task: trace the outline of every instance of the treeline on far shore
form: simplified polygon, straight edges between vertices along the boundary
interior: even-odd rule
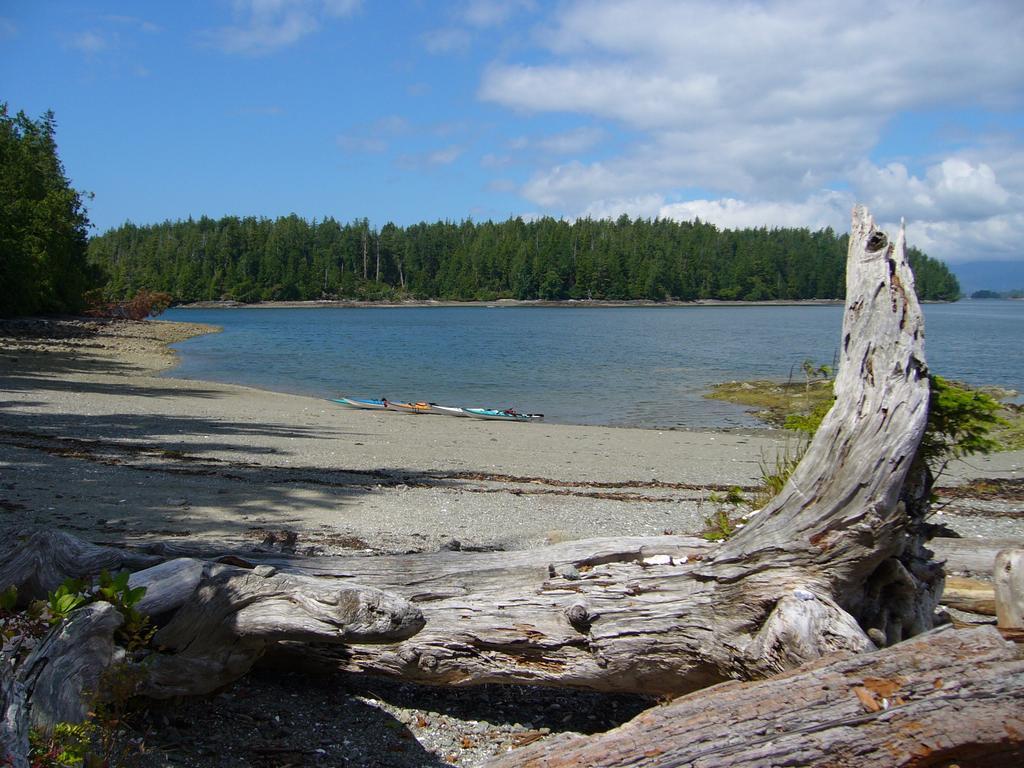
[[[107,298],[124,298],[141,289],[169,292],[177,302],[229,299],[239,301],[340,299],[389,300],[406,298],[457,300],[533,299],[654,300],[791,300],[844,298],[847,237],[828,229],[763,229],[723,230],[709,223],[621,217],[617,220],[510,219],[503,222],[441,222],[374,228],[364,219],[342,224],[332,218],[311,222],[294,215],[273,219],[249,217],[200,218],[142,226],[127,224],[90,240],[89,261],[107,274]],[[914,249],[909,249],[919,297],[932,300],[956,300],[961,293],[957,279],[944,264]]]

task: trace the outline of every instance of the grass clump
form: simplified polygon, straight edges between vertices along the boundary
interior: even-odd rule
[[[712,492],[708,497],[708,501],[716,507],[711,514],[703,515],[704,529],[701,533],[702,537],[710,541],[722,541],[731,537],[748,522],[747,515],[738,514],[739,509],[747,505],[747,501],[740,487],[734,485],[723,494]]]
[[[731,382],[715,385],[706,397],[749,407],[757,418],[775,427],[784,427],[788,418],[807,416],[822,409],[822,415],[830,408],[833,401],[832,381],[819,379],[806,382],[796,382],[784,383],[762,380],[746,382]]]

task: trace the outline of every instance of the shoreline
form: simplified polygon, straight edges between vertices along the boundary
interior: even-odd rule
[[[338,299],[334,300],[237,302],[232,300],[195,302],[175,305],[175,309],[226,309],[333,308],[427,308],[431,307],[464,308],[610,308],[737,307],[809,306],[843,306],[843,299],[780,300],[754,301],[704,299],[688,301],[680,300],[655,301],[651,300],[539,300],[500,299],[491,301],[421,300],[381,301]]]
[[[166,541],[183,553],[215,558],[234,552],[365,555],[455,549],[513,549],[597,536],[699,533],[704,517],[720,507],[711,494],[757,477],[762,450],[779,450],[782,436],[513,423],[351,410],[312,398],[230,385],[160,376],[178,360],[168,344],[217,328],[193,323],[72,320],[45,320],[50,337],[11,334],[11,322],[0,320],[0,525],[11,534],[34,527],[60,528],[92,542],[139,546]],[[146,751],[133,759],[147,768],[208,765],[212,755],[233,756],[246,765],[267,758],[260,746],[270,741],[274,756],[306,754],[311,743],[325,759],[402,767],[449,764],[479,768],[497,753],[564,732],[608,730],[655,703],[644,698],[526,687],[435,688],[320,669],[315,674],[272,665],[272,660],[213,696],[150,705],[133,733],[145,734]],[[967,536],[1024,538],[1024,520],[1018,505],[967,489],[935,517]],[[958,467],[965,477],[1021,478],[1024,451],[994,464]]]
[[[463,547],[517,549],[592,536],[699,533],[715,505],[711,496],[736,485],[748,492],[759,482],[762,462],[787,449],[782,430],[681,430],[510,423],[345,409],[326,400],[234,385],[162,376],[178,359],[170,344],[217,327],[167,321],[52,320],[0,322],[0,463],[6,479],[0,490],[0,521],[65,528],[92,540],[118,543],[182,538],[198,546],[255,547],[282,530],[297,532],[299,550],[328,553],[355,549],[382,552],[430,550],[456,541]],[[1024,451],[960,461],[942,484],[959,485],[981,476],[1014,482],[1024,475]],[[1024,520],[995,519],[993,536],[1024,536]],[[11,326],[40,323],[52,338],[12,335]],[[978,508],[970,498],[957,500],[954,508]]]

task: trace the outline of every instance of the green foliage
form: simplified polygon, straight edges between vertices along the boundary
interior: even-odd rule
[[[794,443],[788,442],[783,451],[774,453],[770,458],[763,451],[759,463],[761,481],[752,503],[755,507],[759,508],[765,505],[780,492],[800,462],[809,444],[810,440],[809,436]]]
[[[7,614],[13,612],[17,603],[18,591],[16,586],[12,585],[0,593],[0,614]]]
[[[88,584],[82,580],[74,579],[68,579],[48,596],[48,605],[50,616],[50,622],[54,624],[64,620],[74,610],[91,601],[88,592]]]
[[[49,732],[34,728],[29,732],[30,752],[29,756],[31,768],[98,768],[104,765],[102,758],[94,754],[91,747],[95,727],[90,721],[78,724],[59,723]]]
[[[786,416],[783,426],[787,429],[802,433],[809,438],[815,434],[821,423],[833,405],[834,397],[827,400],[822,400],[814,404],[810,411],[805,413],[792,413]]]
[[[82,295],[98,278],[87,262],[88,219],[79,194],[71,188],[57,153],[55,137],[56,122],[52,111],[33,121],[22,112],[11,117],[5,103],[0,103],[0,317],[52,312],[73,312],[82,309]]]
[[[932,375],[930,379],[930,392],[928,422],[920,447],[920,456],[934,468],[940,468],[950,460],[974,454],[987,454],[1001,447],[992,436],[992,429],[1006,422],[996,415],[1000,408],[1000,403],[987,394],[949,381],[940,376]]]
[[[717,507],[711,514],[703,516],[704,529],[701,535],[709,541],[720,541],[729,538],[747,522],[747,518],[742,516],[731,516],[728,507],[733,508],[745,504],[746,500],[740,487],[732,486],[724,495],[716,492],[709,494],[708,501]]]
[[[97,601],[104,601],[113,605],[123,617],[124,621],[117,634],[118,639],[131,651],[145,646],[155,630],[151,627],[149,618],[138,611],[137,606],[146,591],[145,587],[130,588],[129,583],[130,574],[127,570],[114,575],[103,569],[100,574],[95,591],[86,580],[68,579],[47,597],[51,625],[64,620],[74,610],[86,604]]]
[[[141,289],[168,292],[179,302],[228,299],[240,301],[345,298],[394,301],[409,297],[488,301],[502,297],[530,300],[792,299],[843,298],[847,237],[827,229],[815,232],[805,229],[772,229],[720,230],[710,223],[636,219],[564,221],[548,217],[526,222],[518,218],[500,222],[439,222],[400,227],[390,223],[377,231],[363,218],[344,225],[332,218],[310,222],[293,215],[272,220],[252,217],[203,218],[144,226],[126,224],[90,241],[89,260],[107,275],[106,296],[123,300]],[[935,286],[945,296],[952,275],[941,263],[915,251],[913,255],[925,276],[917,286]],[[941,298],[925,291],[923,298]]]
[[[130,651],[147,644],[154,631],[150,626],[149,617],[140,613],[136,607],[146,592],[146,587],[131,588],[128,583],[130,575],[127,570],[112,576],[105,569],[100,575],[96,599],[103,600],[114,605],[124,618],[124,623],[118,631],[118,636]]]

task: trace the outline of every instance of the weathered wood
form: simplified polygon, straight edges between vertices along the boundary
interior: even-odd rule
[[[995,612],[997,616],[997,623],[1000,628],[1013,629],[1024,629],[1024,549],[1013,548],[1000,551],[996,557],[993,575],[995,586]]]
[[[148,694],[157,696],[208,690],[241,673],[271,644],[345,644],[341,652],[321,653],[345,669],[390,674],[417,681],[461,685],[489,682],[547,684],[604,690],[676,694],[735,678],[765,678],[836,650],[865,652],[930,629],[943,574],[922,546],[930,478],[915,456],[925,425],[929,391],[923,352],[923,318],[914,293],[902,231],[893,243],[877,229],[865,208],[854,209],[847,273],[847,301],[834,406],[821,425],[803,461],[777,498],[734,538],[717,548],[693,539],[663,537],[586,542],[523,553],[451,553],[390,558],[277,559],[275,566],[291,575],[205,564],[200,582],[154,639],[166,649],[149,664]]]
[[[349,561],[351,577],[405,596],[422,607],[428,624],[422,632],[398,645],[347,649],[337,662],[346,669],[388,674],[418,681],[458,685],[487,682],[514,682],[575,686],[603,690],[681,693],[729,679],[768,676],[839,649],[862,651],[898,641],[930,628],[943,577],[921,546],[928,485],[926,470],[913,462],[925,425],[929,391],[923,352],[923,322],[906,259],[903,232],[892,242],[878,230],[865,209],[854,210],[847,276],[847,300],[834,405],[786,488],[743,531],[715,550],[679,551],[672,565],[613,555],[599,563],[580,557],[560,568],[544,550],[533,554],[528,568],[503,553],[490,558],[465,552],[431,558],[426,570],[407,567],[410,559],[392,560],[386,572],[373,563]]]
[[[64,532],[52,530],[37,531],[30,534],[8,529],[0,537],[0,590],[14,585],[18,591],[19,604],[24,605],[34,599],[44,599],[67,579],[97,576],[103,569],[113,572],[125,569],[134,570],[158,564],[162,558],[118,548],[94,545]]]
[[[27,693],[23,684],[18,681],[14,664],[20,643],[16,642],[4,643],[0,655],[0,765],[9,765],[13,768],[28,768],[29,742],[29,721]]]
[[[961,577],[947,577],[941,600],[942,605],[962,611],[989,616],[996,616],[996,598],[994,585],[990,582]]]
[[[124,654],[114,643],[114,634],[123,622],[123,618],[110,603],[96,602],[73,611],[66,621],[54,627],[28,657],[18,672],[18,678],[27,691],[31,724],[46,730],[61,722],[76,723],[84,721],[92,702],[100,695],[101,677],[116,659],[122,658]]]
[[[961,574],[988,578],[992,576],[996,556],[1000,550],[1011,548],[1024,548],[1024,539],[997,539],[951,538],[939,537],[929,540],[927,547],[934,552],[935,559],[945,563],[945,571],[950,574]]]
[[[206,693],[244,675],[270,644],[283,641],[340,644],[392,642],[409,637],[423,626],[422,612],[407,600],[371,587],[306,576],[278,575],[270,565],[252,570],[182,558],[153,566],[156,557],[88,544],[64,533],[47,532],[20,539],[10,537],[0,576],[0,590],[15,584],[21,597],[42,598],[68,578],[94,577],[100,570],[142,565],[151,566],[131,575],[128,586],[145,586],[148,591],[136,608],[146,614],[171,616],[153,638],[160,651],[147,658],[140,692],[153,697]],[[94,684],[93,670],[110,665],[113,640],[100,637],[108,628],[110,637],[123,618],[108,603],[96,603],[84,614],[77,613],[30,656],[23,669],[33,691],[55,690],[38,699],[35,693],[29,702],[33,719],[48,725],[53,711],[74,723],[80,719],[69,702],[57,697],[56,688],[77,675]],[[74,687],[67,687],[69,699],[78,700]]]
[[[404,599],[377,589],[354,584],[339,586],[334,580],[274,574],[272,568],[249,570],[207,562],[198,586],[152,640],[162,650],[146,659],[146,676],[139,693],[157,698],[206,693],[244,675],[272,642],[347,644],[392,642],[407,638],[420,630],[424,623],[421,611]]]
[[[728,682],[647,711],[617,729],[591,737],[565,734],[511,752],[489,763],[490,768],[646,767],[699,766],[705,768],[783,765],[877,768],[952,765],[1018,766],[1024,763],[1024,659],[991,626],[967,631],[940,630],[873,653],[855,655],[840,653],[768,680],[750,683]]]
[[[135,608],[145,615],[158,616],[181,607],[193,594],[198,586],[203,574],[203,561],[193,558],[178,558],[134,573],[129,578],[128,586],[132,589],[143,587],[147,590]]]

